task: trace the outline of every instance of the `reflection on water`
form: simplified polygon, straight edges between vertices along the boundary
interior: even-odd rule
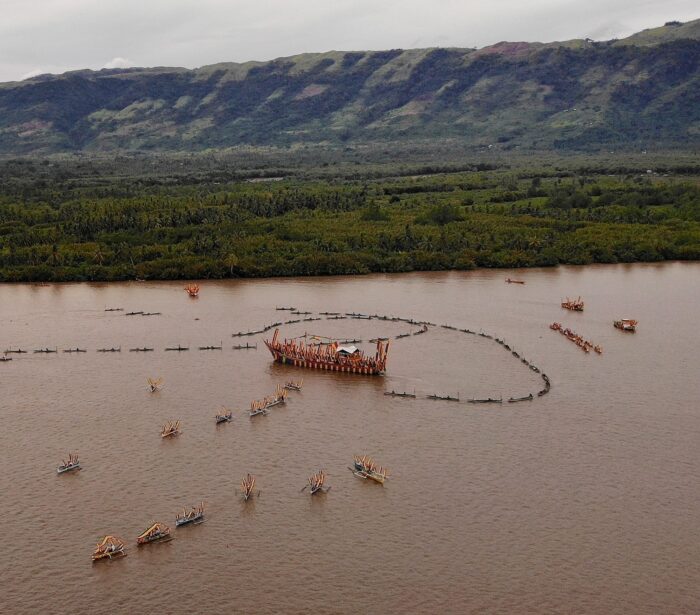
[[[0,346],[30,350],[1,365],[0,448],[12,470],[1,473],[3,612],[156,612],[179,613],[268,612],[499,612],[692,613],[700,606],[698,551],[700,444],[697,307],[700,300],[700,264],[670,264],[306,279],[204,282],[198,299],[189,299],[179,283],[0,286]],[[257,335],[258,350],[233,350],[232,332],[257,329],[280,318],[275,305],[294,305],[304,310],[395,314],[494,333],[546,372],[554,382],[550,395],[520,404],[475,405],[426,400],[421,395],[436,393],[473,397],[525,395],[542,387],[539,377],[491,340],[440,328],[390,342],[388,375],[382,379],[300,370],[272,363]],[[412,329],[405,322],[322,320],[285,326],[285,336],[311,334],[347,338],[394,337]],[[304,389],[265,416],[248,419],[245,408],[286,380],[304,378]],[[348,469],[353,455],[368,453],[393,472],[385,487],[355,478]],[[89,555],[99,539],[110,532],[127,541],[129,557],[93,566]],[[587,355],[547,326],[555,320],[604,346],[603,356]],[[173,526],[174,541],[136,549],[136,537],[155,520]],[[204,500],[208,504],[206,524],[174,529],[175,514]],[[313,498],[300,489],[318,468],[326,469],[331,492]],[[244,504],[235,490],[248,471],[257,477],[261,496]],[[83,471],[57,477],[55,468],[70,450],[79,450]],[[587,303],[583,314],[560,309],[560,298],[580,294]],[[170,442],[159,437],[162,424],[180,418],[183,434]],[[613,319],[633,317],[641,322],[635,335],[613,329]],[[221,404],[235,410],[233,422],[217,427],[213,419]],[[37,355],[32,348],[87,348],[88,353]],[[147,317],[104,311],[107,306],[163,314]],[[418,399],[386,398],[384,390],[417,391]],[[150,394],[146,378],[164,378],[164,390]],[[507,275],[526,280],[527,285],[504,284]],[[221,344],[222,351],[199,352],[197,347]],[[136,346],[155,347],[152,353],[128,353]],[[181,343],[189,352],[163,352]],[[94,352],[121,345],[122,353]]]

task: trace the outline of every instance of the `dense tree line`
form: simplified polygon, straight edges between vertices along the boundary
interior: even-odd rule
[[[585,175],[484,170],[441,175],[334,181],[293,179],[276,182],[200,182],[170,185],[164,181],[142,182],[125,190],[128,181],[67,180],[58,189],[53,182],[25,182],[21,197],[15,188],[0,193],[0,279],[4,281],[42,281],[207,278],[338,274],[594,263],[700,259],[700,187],[691,177],[682,181],[658,176],[593,174]]]

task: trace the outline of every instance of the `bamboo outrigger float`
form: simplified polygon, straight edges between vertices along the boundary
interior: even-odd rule
[[[171,531],[167,525],[159,522],[155,522],[137,538],[137,544],[140,546],[151,543],[158,542],[166,542],[172,540]]]
[[[182,515],[178,514],[176,518],[176,527],[180,527],[184,525],[193,524],[202,524],[205,520],[205,506],[203,501],[197,506],[193,507],[190,511],[183,510]]]
[[[104,537],[102,541],[98,543],[95,550],[92,555],[93,562],[105,559],[110,559],[126,556],[125,545],[122,540],[114,536],[109,535]]]
[[[248,473],[241,481],[241,492],[244,501],[247,501],[254,496],[259,496],[260,492],[259,490],[256,494],[254,491],[256,482],[256,477]]]
[[[61,464],[57,468],[57,474],[60,474],[81,469],[81,465],[78,457],[78,453],[69,453],[68,460],[63,460]]]
[[[296,382],[292,381],[287,381],[285,385],[284,386],[285,389],[290,390],[301,391],[302,389],[303,383],[303,379],[301,380]]]
[[[326,476],[326,472],[322,469],[315,473],[307,479],[307,484],[301,490],[302,492],[309,487],[311,495],[318,493],[327,493],[331,487],[324,488]]]
[[[232,421],[232,411],[222,406],[221,411],[217,413],[215,417],[217,425],[223,423]]]
[[[335,341],[327,345],[308,345],[304,342],[293,340],[279,341],[279,329],[276,329],[272,340],[264,340],[273,357],[274,361],[299,367],[349,373],[373,375],[381,375],[385,373],[389,342],[378,341],[376,353],[374,357],[365,356],[363,352],[353,346],[342,346]]]
[[[159,378],[155,379],[149,377],[147,380],[149,388],[151,392],[156,392],[161,390],[163,386],[163,378]]]
[[[175,421],[169,421],[163,425],[161,433],[161,438],[173,437],[181,434],[180,424],[180,420]]]
[[[197,284],[188,284],[188,285],[184,287],[184,289],[188,294],[191,297],[197,297],[199,293],[200,289],[199,285]]]
[[[635,332],[638,321],[633,319],[623,319],[618,320],[614,321],[614,327],[624,331],[631,332]]]
[[[362,456],[354,455],[353,458],[354,464],[354,468],[349,468],[355,476],[365,479],[370,479],[378,483],[383,484],[389,475],[388,469],[382,467],[375,463],[373,459],[366,455]]]
[[[561,307],[574,311],[584,311],[584,302],[580,296],[576,299],[572,300],[567,297],[566,300],[561,302]]]

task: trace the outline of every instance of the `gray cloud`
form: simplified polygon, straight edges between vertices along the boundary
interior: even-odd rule
[[[310,51],[379,49],[439,46],[480,47],[503,40],[548,41],[587,37],[601,39],[622,36],[675,19],[685,21],[698,17],[697,0],[586,0],[491,0],[487,3],[470,0],[212,0],[22,0],[3,0],[0,28],[0,82],[32,74],[119,65],[192,67],[225,61],[263,60]]]

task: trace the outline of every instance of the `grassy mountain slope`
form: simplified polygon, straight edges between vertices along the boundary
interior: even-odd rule
[[[149,150],[153,151],[196,150],[242,145],[273,145],[454,139],[471,146],[555,148],[581,150],[623,145],[693,148],[700,144],[700,20],[680,25],[673,23],[620,40],[598,43],[582,39],[560,43],[502,43],[482,49],[430,49],[306,54],[267,62],[223,63],[192,70],[177,68],[76,71],[57,76],[46,75],[20,82],[0,84],[0,155],[81,151]]]

